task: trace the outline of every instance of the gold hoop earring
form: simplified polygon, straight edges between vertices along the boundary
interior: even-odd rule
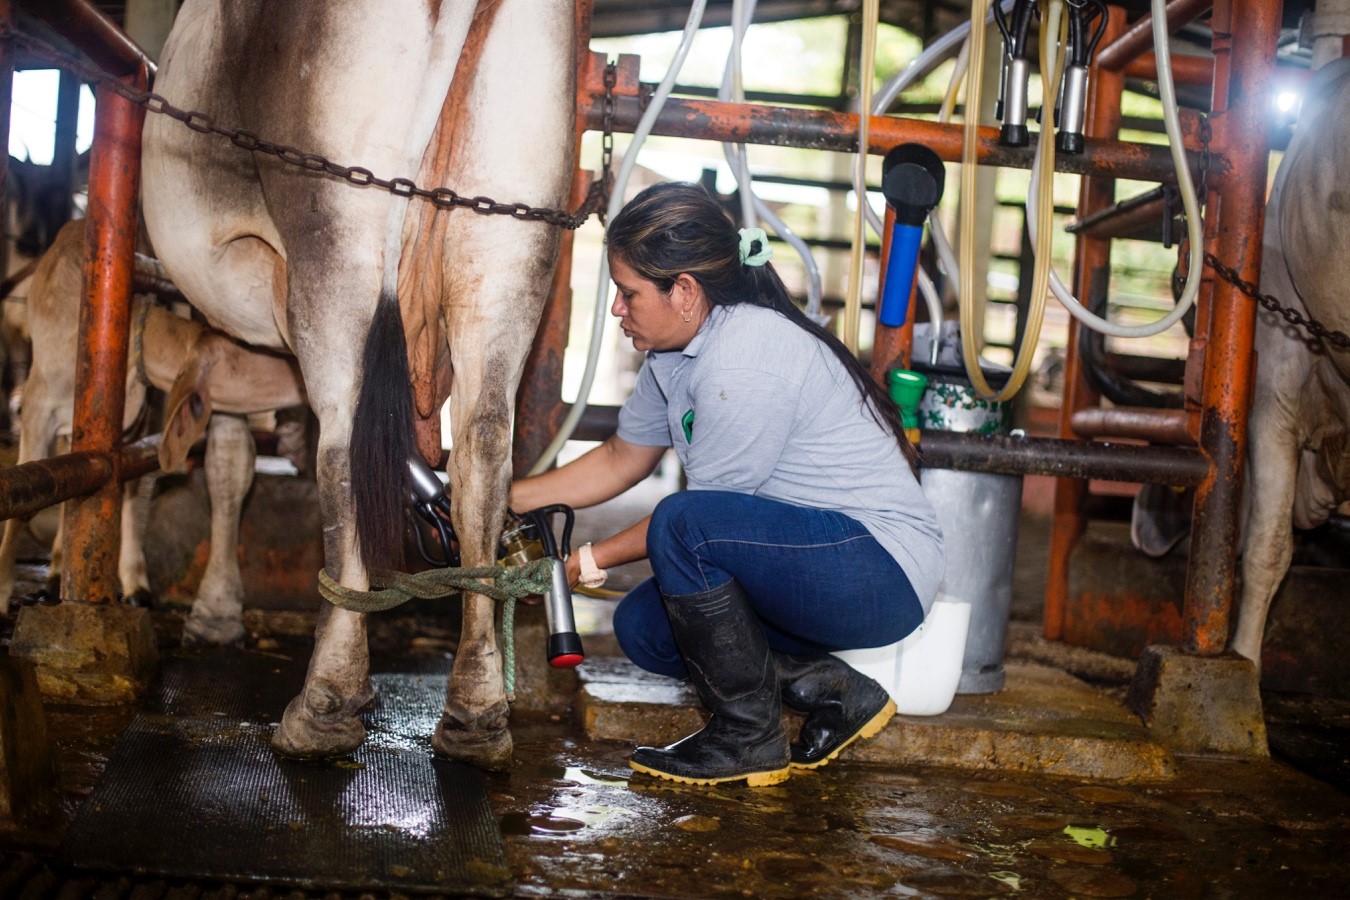
[[[682,320],[686,323],[692,322],[692,310],[686,309],[682,314]]]

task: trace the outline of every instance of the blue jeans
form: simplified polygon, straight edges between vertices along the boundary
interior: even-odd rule
[[[773,650],[796,654],[820,654],[835,650],[883,646],[901,640],[923,621],[923,608],[905,573],[861,523],[839,512],[806,508],[746,494],[716,491],[685,491],[665,497],[654,510],[647,533],[647,548],[654,576],[623,597],[614,614],[615,637],[629,658],[646,670],[678,678],[688,676],[661,597],[703,593],[735,579],[745,592]]]

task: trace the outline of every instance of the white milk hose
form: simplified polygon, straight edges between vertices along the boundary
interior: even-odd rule
[[[1190,250],[1186,285],[1174,308],[1160,319],[1144,325],[1127,326],[1111,322],[1090,312],[1072,295],[1052,269],[1050,285],[1055,297],[1084,326],[1109,336],[1126,338],[1149,337],[1165,331],[1185,316],[1194,303],[1201,281],[1203,262],[1203,227],[1197,194],[1185,155],[1171,64],[1165,0],[1152,0],[1152,22],[1159,91],[1163,109],[1164,123],[1187,221]],[[1034,233],[1039,222],[1032,205],[1027,204],[1028,226]],[[1033,167],[1033,181],[1030,190],[1034,192],[1039,169]]]
[[[797,252],[805,268],[807,277],[807,292],[806,315],[821,325],[828,319],[822,313],[822,280],[819,267],[808,245],[754,193],[745,144],[723,143],[723,149],[730,169],[738,185],[742,210],[742,218],[746,227],[754,227],[759,219],[763,219],[777,235]],[[741,82],[741,48],[745,34],[754,15],[757,0],[733,0],[733,42],[718,97],[721,101],[743,102],[744,98]]]

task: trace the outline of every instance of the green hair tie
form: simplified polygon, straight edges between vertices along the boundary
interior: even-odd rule
[[[768,242],[768,236],[762,228],[742,228],[738,231],[740,236],[739,253],[740,260],[745,266],[758,267],[763,265],[771,259],[773,252]],[[755,251],[754,246],[755,242],[759,242],[759,250]]]

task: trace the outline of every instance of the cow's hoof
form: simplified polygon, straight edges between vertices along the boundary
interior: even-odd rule
[[[432,738],[432,746],[437,754],[455,761],[468,763],[486,771],[506,771],[511,768],[513,755],[513,743],[509,729],[504,728],[488,731],[468,731],[457,721],[443,716]]]
[[[227,646],[242,643],[246,633],[244,626],[238,618],[211,617],[190,615],[184,624],[181,640],[183,647],[204,646]]]
[[[357,749],[365,739],[366,731],[357,713],[373,700],[373,691],[368,685],[350,700],[344,700],[332,683],[322,679],[310,683],[290,702],[272,739],[272,748],[284,757],[317,758],[345,755]]]

